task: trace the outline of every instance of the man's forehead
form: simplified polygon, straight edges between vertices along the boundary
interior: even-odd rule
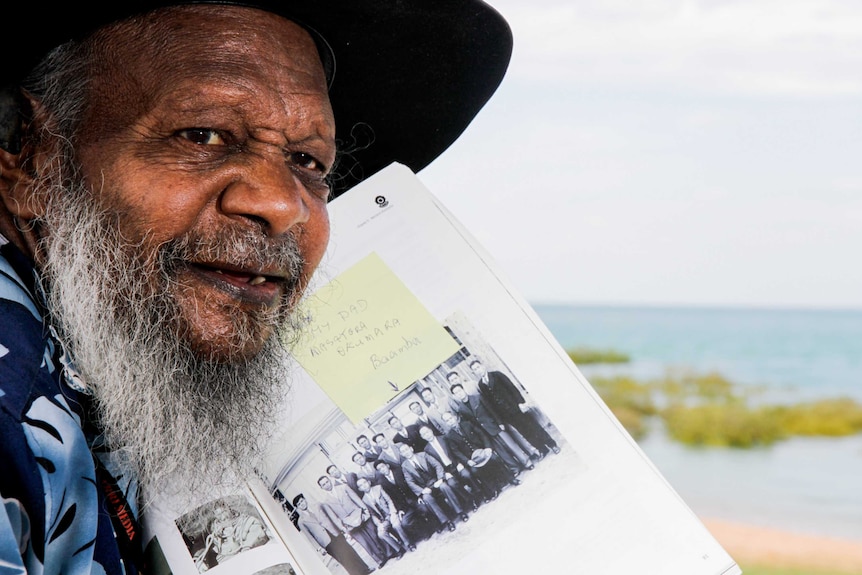
[[[321,68],[328,71],[332,57],[331,53],[316,32],[295,19],[248,5],[204,1],[200,2],[180,3],[154,9],[138,16],[109,22],[93,30],[90,37],[96,41],[96,46],[103,42],[110,44],[113,50],[121,40],[138,41],[147,40],[151,43],[145,57],[149,58],[163,56],[169,59],[183,57],[183,51],[199,46],[202,51],[219,46],[224,46],[231,52],[241,51],[248,44],[258,42],[284,42],[286,37],[297,44],[310,49],[309,54],[321,64]],[[223,54],[217,51],[209,50],[206,59],[216,63]]]
[[[100,30],[94,38],[90,107],[82,125],[81,142],[104,140],[130,126],[138,133],[159,137],[190,126],[223,128],[267,144],[283,147],[289,142],[316,140],[322,148],[314,153],[330,165],[334,151],[334,123],[323,70],[316,48],[307,31],[288,20],[261,10],[232,6],[199,5],[179,7],[157,11],[138,21],[119,23]]]
[[[307,92],[326,92],[325,74],[315,45],[307,31],[291,21],[264,11],[232,6],[205,5],[158,10],[143,19],[109,25],[96,33],[93,44],[94,54],[92,70],[97,80],[103,76],[118,82],[126,81],[146,91],[162,86],[178,85],[185,90],[190,107],[198,105],[194,100],[195,84],[206,87],[208,82],[222,87],[226,97],[233,94],[239,103],[255,85],[249,86],[249,80],[260,80],[256,76],[265,70],[267,83],[277,87],[282,83],[289,83]],[[185,102],[181,99],[174,103],[181,106]]]

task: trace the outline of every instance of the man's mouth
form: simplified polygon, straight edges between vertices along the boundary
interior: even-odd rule
[[[253,303],[271,306],[276,304],[287,283],[287,276],[276,272],[265,272],[261,270],[237,268],[225,265],[213,263],[195,263],[188,264],[188,269],[206,282],[239,299]]]

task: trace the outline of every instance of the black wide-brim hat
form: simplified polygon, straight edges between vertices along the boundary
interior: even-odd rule
[[[511,57],[512,39],[510,28],[499,13],[479,0],[268,0],[244,2],[210,2],[250,6],[278,14],[297,22],[314,33],[330,78],[330,97],[335,115],[337,138],[344,152],[333,182],[335,196],[395,161],[404,164],[418,172],[448,148],[462,133],[499,86]],[[98,8],[76,2],[46,3],[35,1],[18,3],[15,20],[20,34],[5,33],[0,43],[5,60],[0,67],[0,87],[16,84],[52,48],[70,39],[79,39],[105,24],[154,9],[188,2],[128,0],[104,3]]]

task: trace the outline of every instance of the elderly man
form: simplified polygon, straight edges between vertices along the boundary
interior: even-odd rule
[[[292,308],[325,251],[328,238],[327,200],[395,160],[420,170],[456,139],[501,81],[511,49],[510,32],[498,14],[477,0],[422,4],[415,0],[354,3],[345,1],[217,3],[139,2],[106,3],[101,11],[74,3],[22,3],[5,23],[26,33],[3,35],[0,80],[0,457],[0,563],[13,572],[134,574],[143,567],[137,488],[201,490],[212,477],[242,477],[252,470],[267,434],[266,421],[282,399]]]

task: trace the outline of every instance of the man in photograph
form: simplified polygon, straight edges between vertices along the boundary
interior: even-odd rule
[[[467,463],[472,469],[474,475],[484,487],[486,492],[492,492],[491,499],[495,498],[506,485],[518,486],[520,482],[516,475],[493,448],[487,434],[469,419],[462,420],[455,413],[447,411],[441,415],[448,429],[445,436],[449,442],[457,444],[462,442],[472,453]]]
[[[332,480],[327,474],[318,478],[318,485],[325,494],[320,504],[320,509],[339,531],[357,542],[375,562],[378,567],[386,562],[389,556],[384,546],[377,536],[375,526],[371,518],[370,513],[359,495],[346,484],[333,484]]]
[[[403,443],[398,445],[404,458],[401,468],[408,485],[416,497],[433,511],[437,518],[440,526],[454,532],[455,527],[453,520],[456,516],[465,522],[469,519],[455,491],[458,487],[452,475],[447,473],[436,459],[422,452],[414,452],[413,448],[407,443]]]
[[[374,434],[373,441],[378,450],[379,450],[378,459],[386,462],[391,466],[399,468],[403,460],[403,458],[397,444],[395,444],[388,439],[383,433]]]
[[[375,464],[378,474],[378,484],[393,502],[394,506],[402,513],[402,528],[409,533],[409,539],[414,542],[427,538],[434,530],[434,519],[432,511],[428,506],[421,504],[407,483],[400,466],[392,466],[384,460],[378,460]]]
[[[370,512],[377,529],[378,538],[392,549],[392,552],[400,557],[408,550],[415,550],[415,546],[403,528],[400,510],[396,508],[393,501],[379,485],[373,485],[366,478],[359,478],[358,483],[358,488],[363,500]]]
[[[205,567],[209,568],[221,564],[226,560],[242,552],[262,545],[269,541],[269,536],[265,526],[260,518],[252,514],[243,514],[231,509],[226,503],[220,502],[215,505],[204,549],[199,559],[202,560],[211,549],[215,553],[216,563]],[[199,561],[199,570],[205,570],[203,562]]]
[[[446,472],[457,479],[457,487],[456,491],[463,506],[470,506],[475,511],[481,503],[491,499],[492,492],[486,491],[474,476],[470,464],[472,453],[464,442],[451,441],[444,435],[438,437],[429,426],[422,426],[419,431],[420,435],[426,440],[425,453],[440,462]]]
[[[530,456],[516,441],[511,435],[502,419],[488,402],[478,393],[468,394],[460,380],[460,375],[456,372],[451,372],[447,378],[451,384],[450,390],[455,400],[455,411],[462,420],[466,420],[473,423],[489,436],[495,450],[512,470],[532,470],[535,466]]]
[[[378,458],[380,451],[378,447],[372,444],[367,435],[361,435],[356,438],[356,442],[359,449],[363,454],[368,462],[373,462]]]
[[[451,410],[454,400],[450,393],[437,392],[429,387],[421,388],[420,395],[424,404],[424,410],[433,418],[437,421],[442,421],[442,412]]]
[[[353,472],[344,472],[341,468],[334,464],[330,464],[326,469],[326,473],[331,479],[334,486],[344,486],[352,490],[356,493],[358,493],[356,481],[357,479],[357,474]]]
[[[425,409],[420,401],[411,401],[408,407],[410,411],[414,414],[414,419],[408,427],[418,429],[424,426],[430,427],[436,435],[442,435],[445,431],[442,421],[437,414]]]
[[[418,428],[409,427],[404,425],[403,421],[397,416],[392,415],[387,422],[392,430],[390,441],[395,444],[400,444],[404,443],[408,444],[415,450],[421,451],[424,446],[424,442],[418,433]]]
[[[304,495],[299,493],[293,500],[293,506],[297,511],[296,526],[298,530],[306,535],[315,545],[319,553],[329,555],[335,560],[351,575],[366,575],[372,571],[356,551],[347,541],[342,533],[338,532],[327,526],[330,522],[325,522],[310,508]]]
[[[356,467],[356,471],[354,471],[358,489],[358,480],[363,478],[368,480],[371,484],[376,484],[378,479],[378,475],[377,471],[374,467],[372,462],[368,460],[362,452],[357,451],[352,455],[351,460]]]
[[[473,359],[468,365],[476,378],[479,391],[496,409],[502,416],[508,425],[512,426],[527,441],[528,450],[536,450],[541,458],[551,452],[556,453],[560,452],[557,442],[536,418],[521,389],[505,374],[496,370],[488,371],[483,363],[477,359]]]

